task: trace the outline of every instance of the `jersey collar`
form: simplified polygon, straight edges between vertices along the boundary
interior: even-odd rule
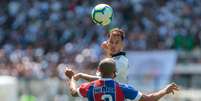
[[[126,53],[124,52],[118,52],[120,53],[113,54],[112,57],[121,56],[119,55],[124,55],[125,57]]]
[[[100,80],[114,80],[111,78],[100,78]]]

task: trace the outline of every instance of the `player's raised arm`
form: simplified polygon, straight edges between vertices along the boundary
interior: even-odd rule
[[[157,92],[146,95],[144,94],[143,93],[139,101],[157,101],[166,95],[171,93],[174,94],[174,92],[179,90],[177,85],[174,83],[167,85],[165,88]]]
[[[145,95],[147,94],[142,94],[142,93],[136,90],[132,87],[131,86],[126,84],[120,85],[120,87],[122,90],[124,94],[126,99],[128,99],[138,101],[157,101],[166,95],[172,93],[174,94],[174,92],[179,90],[177,85],[173,83],[166,86],[166,87],[159,91],[154,93],[149,94]]]
[[[101,77],[96,76],[83,73],[78,73],[74,75],[74,79],[77,80],[81,79],[80,78],[90,82],[91,81],[93,81],[99,79]]]
[[[74,77],[71,77],[70,82],[70,94],[75,97],[78,96],[77,89],[76,80],[75,82]]]
[[[68,78],[69,76],[70,81],[69,85],[70,89],[70,94],[73,96],[78,96],[77,89],[76,80],[75,82],[73,75],[74,77],[74,71],[73,73],[72,69],[66,68],[65,70],[65,74]]]
[[[74,80],[76,80],[83,79],[90,82],[91,81],[93,81],[99,79],[99,77],[97,76],[87,74],[83,73],[79,73],[75,74],[75,73],[72,69],[66,68],[65,70],[65,74],[70,80],[72,76],[74,76]]]

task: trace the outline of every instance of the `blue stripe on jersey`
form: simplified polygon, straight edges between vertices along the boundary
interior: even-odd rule
[[[125,98],[134,100],[137,96],[139,92],[136,90],[131,86],[127,84],[120,84],[120,88],[121,88],[125,96]]]
[[[112,96],[113,101],[116,101],[116,97],[115,99],[116,95],[115,97],[116,93],[115,90],[116,92],[115,87],[116,89],[115,84],[116,83],[112,80],[106,80],[105,83],[105,87],[107,90],[111,90],[104,94],[108,94]]]
[[[90,84],[92,85],[90,86],[87,94],[88,101],[94,101],[93,94],[94,84]]]

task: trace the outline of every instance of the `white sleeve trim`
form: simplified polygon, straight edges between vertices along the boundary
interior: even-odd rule
[[[139,92],[138,93],[134,100],[132,101],[139,101],[142,96],[142,94],[143,93]]]
[[[80,92],[80,88],[77,88],[77,90],[78,96],[83,97]]]

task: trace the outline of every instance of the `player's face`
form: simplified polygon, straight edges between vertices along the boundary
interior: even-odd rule
[[[111,35],[108,40],[108,49],[109,47],[110,54],[115,54],[121,51],[122,51],[123,47],[123,42],[121,38],[121,36],[117,35]]]

